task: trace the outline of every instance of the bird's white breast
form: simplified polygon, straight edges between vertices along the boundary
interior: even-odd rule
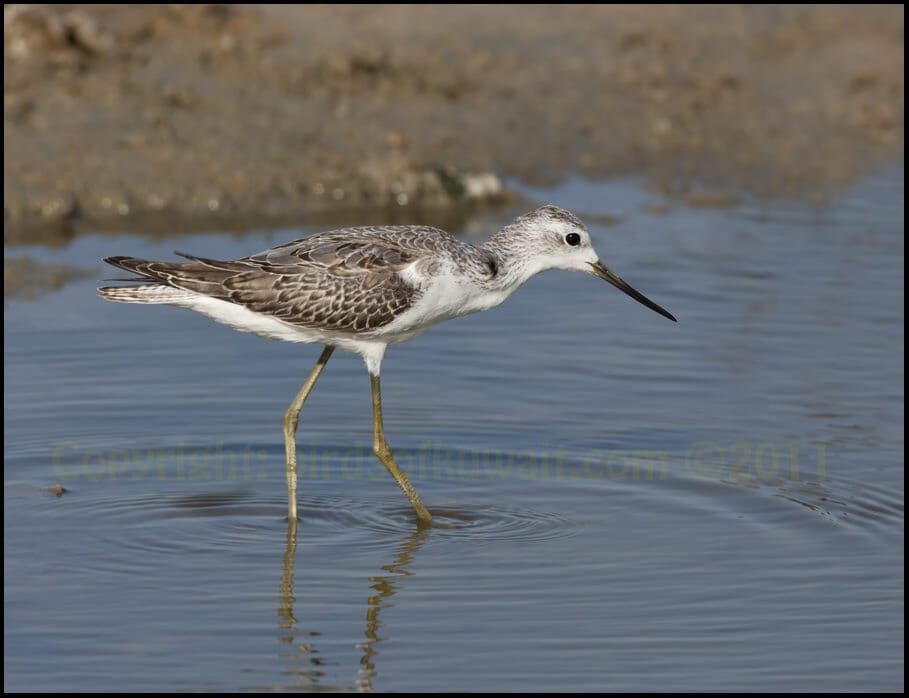
[[[389,343],[396,343],[410,338],[441,322],[491,308],[501,303],[510,293],[505,291],[490,291],[480,286],[474,278],[458,272],[453,264],[447,263],[436,268],[431,275],[425,274],[417,264],[411,265],[400,272],[402,279],[420,292],[415,302],[402,314],[377,332],[387,337]]]

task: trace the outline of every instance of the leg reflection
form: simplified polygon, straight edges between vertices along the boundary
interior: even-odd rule
[[[395,605],[389,601],[398,592],[398,578],[415,574],[407,568],[412,564],[414,556],[426,540],[430,529],[426,527],[418,528],[409,534],[399,546],[392,562],[381,567],[383,573],[367,578],[374,593],[367,597],[366,612],[365,641],[356,645],[362,652],[359,669],[353,686],[323,686],[325,673],[319,651],[310,640],[318,636],[319,632],[305,632],[297,627],[298,622],[294,610],[296,599],[294,592],[295,558],[297,547],[297,520],[289,520],[280,586],[280,602],[278,610],[280,635],[278,640],[290,650],[282,656],[293,661],[287,672],[297,680],[292,687],[296,689],[351,690],[367,692],[373,690],[372,682],[377,674],[376,667],[379,643],[386,639],[378,634],[382,625],[379,616],[381,609]]]
[[[289,518],[280,587],[280,604],[278,610],[280,634],[278,641],[292,649],[281,656],[292,660],[293,664],[288,669],[288,673],[297,679],[293,687],[299,689],[314,689],[320,687],[325,673],[320,667],[322,662],[318,651],[309,639],[320,634],[313,631],[306,632],[297,628],[297,619],[293,612],[296,599],[294,592],[295,558],[297,546],[297,520]],[[335,690],[339,687],[328,687]]]
[[[367,599],[366,627],[364,633],[367,640],[357,645],[364,651],[360,661],[361,666],[356,684],[359,691],[372,691],[372,682],[376,674],[375,664],[378,653],[377,645],[385,639],[378,634],[381,627],[379,616],[380,610],[395,605],[388,601],[397,593],[397,578],[416,574],[406,568],[413,562],[413,557],[422,546],[429,532],[428,527],[419,527],[408,535],[399,547],[393,562],[381,568],[385,574],[370,577],[371,588],[376,592]]]
[[[280,641],[284,644],[291,644],[294,640],[294,632],[297,620],[294,615],[294,610],[295,597],[293,591],[293,586],[295,567],[297,519],[289,519],[286,540],[286,546],[283,561],[283,571],[280,586],[280,603],[278,614],[281,620],[278,626],[288,634],[280,636]]]

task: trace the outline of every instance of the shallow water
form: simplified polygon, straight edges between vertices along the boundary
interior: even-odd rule
[[[429,531],[416,531],[406,501],[371,455],[368,380],[359,358],[336,353],[303,413],[299,434],[302,522],[293,537],[285,520],[281,415],[320,351],[242,335],[183,310],[104,303],[94,295],[94,279],[81,280],[32,301],[8,301],[5,314],[4,667],[6,690],[685,690],[901,690],[903,683],[903,176],[901,168],[869,178],[827,206],[744,204],[725,209],[652,208],[663,199],[632,182],[571,182],[555,190],[526,192],[584,213],[618,215],[618,222],[588,225],[600,254],[620,275],[680,318],[676,326],[592,278],[562,273],[542,274],[495,311],[445,324],[389,352],[383,367],[386,432],[438,523]],[[94,265],[107,254],[168,258],[173,247],[211,258],[245,255],[312,229],[192,237],[158,244],[136,236],[84,236],[63,250],[23,250],[45,260]],[[58,482],[68,490],[60,498],[44,489]]]

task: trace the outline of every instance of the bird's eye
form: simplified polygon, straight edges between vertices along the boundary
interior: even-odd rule
[[[565,240],[567,244],[572,246],[576,246],[580,244],[581,238],[579,234],[573,232],[566,235]]]

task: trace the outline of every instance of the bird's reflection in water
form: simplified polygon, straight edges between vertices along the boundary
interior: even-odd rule
[[[372,692],[372,682],[377,674],[376,663],[379,652],[377,647],[385,638],[378,635],[381,627],[380,611],[391,605],[389,601],[398,591],[397,578],[415,574],[407,568],[413,561],[414,556],[424,543],[429,533],[429,527],[421,527],[408,534],[399,546],[392,562],[381,567],[382,573],[367,578],[374,593],[366,598],[365,640],[355,645],[363,651],[357,676],[352,686],[331,686],[321,683],[326,673],[321,667],[325,664],[313,642],[320,633],[313,631],[304,631],[298,628],[294,610],[295,600],[294,587],[295,562],[297,543],[297,522],[291,521],[288,526],[280,588],[280,605],[278,610],[280,635],[280,642],[294,649],[282,656],[293,661],[287,672],[297,679],[293,688],[307,690],[351,690],[363,692]]]
[[[397,592],[397,578],[403,576],[411,576],[415,573],[407,569],[416,553],[424,543],[429,531],[429,527],[421,526],[409,534],[399,547],[393,561],[381,568],[384,573],[370,577],[371,588],[375,593],[368,597],[367,603],[365,636],[366,640],[358,645],[364,651],[360,661],[361,666],[357,686],[360,691],[372,691],[372,679],[376,676],[375,662],[378,655],[377,645],[385,639],[378,634],[381,624],[379,614],[382,609],[391,605],[389,601]]]
[[[302,689],[311,688],[318,689],[325,672],[319,668],[322,662],[314,645],[309,639],[318,636],[317,632],[297,629],[297,620],[294,614],[294,606],[296,599],[294,592],[295,557],[297,545],[297,522],[293,519],[288,525],[280,586],[280,604],[278,610],[280,635],[279,642],[292,648],[290,652],[282,653],[282,657],[289,659],[292,663],[287,672],[297,679],[296,687]],[[301,637],[308,638],[301,641]]]

